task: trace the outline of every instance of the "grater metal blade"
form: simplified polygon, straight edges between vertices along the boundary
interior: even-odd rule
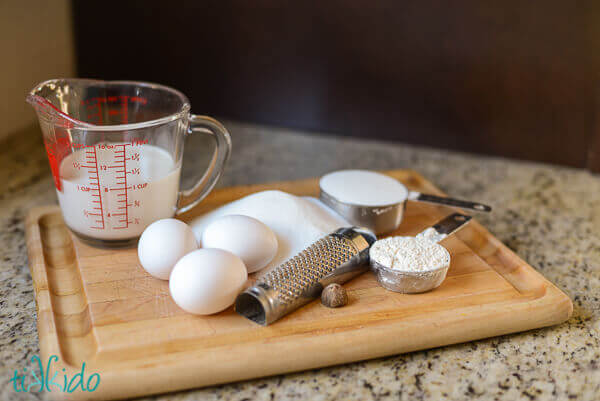
[[[267,325],[298,308],[319,297],[323,288],[329,284],[334,283],[342,284],[357,275],[369,269],[368,258],[370,246],[376,241],[375,235],[368,230],[356,227],[342,228],[316,241],[297,255],[282,264],[259,277],[256,283],[240,294],[235,300],[235,309],[237,313],[261,325]]]

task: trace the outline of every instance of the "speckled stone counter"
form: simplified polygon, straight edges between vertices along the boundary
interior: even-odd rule
[[[494,206],[493,215],[477,217],[493,233],[571,297],[575,308],[572,319],[560,326],[364,362],[147,398],[165,400],[289,400],[293,399],[384,400],[466,400],[524,400],[600,399],[600,178],[580,170],[434,150],[405,145],[301,133],[228,122],[234,145],[232,158],[219,185],[224,186],[313,177],[335,169],[355,167],[374,169],[410,168],[418,171],[445,191],[459,197],[476,199]],[[34,294],[28,267],[24,236],[24,216],[31,207],[57,202],[39,133],[23,134],[3,142],[0,152],[0,400],[47,399],[48,393],[16,394],[9,381],[15,369],[21,370],[38,351]],[[204,142],[193,138],[186,149],[184,182],[189,182],[195,170],[202,169]]]

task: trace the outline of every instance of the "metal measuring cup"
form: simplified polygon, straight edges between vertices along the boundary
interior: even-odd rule
[[[409,191],[400,181],[380,173],[366,170],[341,170],[324,175],[320,180],[320,192],[319,199],[326,205],[334,210],[353,225],[367,228],[378,234],[390,232],[398,228],[402,221],[407,202],[412,201],[424,202],[483,212],[491,212],[491,206],[471,201],[420,193],[415,191]],[[343,199],[329,192],[323,188],[326,183],[337,175],[341,179],[344,175],[349,177],[349,173],[359,177],[359,182],[351,182],[347,184],[364,192],[377,192],[377,185],[389,185],[396,190],[397,196],[394,202],[380,205],[362,204]]]
[[[410,294],[429,291],[440,286],[446,277],[450,264],[450,253],[444,248],[447,254],[448,265],[437,269],[425,271],[404,271],[390,268],[381,264],[370,258],[370,263],[379,283],[385,288],[391,291]],[[436,243],[440,241],[461,228],[471,220],[470,216],[455,213],[445,218],[434,225],[418,234],[417,237],[428,234],[433,230],[433,235],[427,235],[428,239]]]

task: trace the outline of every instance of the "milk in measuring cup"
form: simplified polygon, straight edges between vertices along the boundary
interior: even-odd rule
[[[73,231],[86,236],[103,239],[125,239],[139,236],[148,225],[159,219],[172,217],[176,208],[180,174],[180,164],[176,165],[168,152],[158,147],[146,144],[112,143],[85,147],[72,153],[62,160],[60,166],[61,190],[57,190],[59,202],[65,222]]]

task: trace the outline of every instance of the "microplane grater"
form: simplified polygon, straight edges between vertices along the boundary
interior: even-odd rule
[[[336,267],[356,255],[359,251],[352,241],[344,237],[328,236],[318,240],[299,254],[259,279],[258,283],[264,283],[275,290],[278,298],[283,302],[288,303],[308,290],[312,283],[316,282],[334,271]]]
[[[370,247],[376,240],[375,235],[366,229],[354,228],[342,228],[316,241],[297,255],[261,276],[254,285],[247,289],[237,297],[235,304],[236,311],[243,316],[262,325],[267,325],[296,309],[319,297],[323,288],[330,283],[342,284],[357,275],[369,269],[368,263],[368,255]]]

